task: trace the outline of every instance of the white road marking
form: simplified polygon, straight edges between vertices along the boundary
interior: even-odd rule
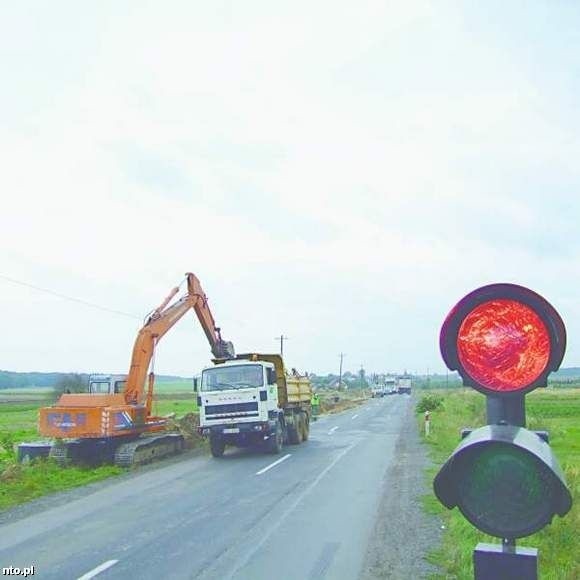
[[[291,456],[291,454],[287,454],[284,456],[257,472],[256,471],[256,475],[260,475],[266,472],[287,459]]]
[[[254,556],[270,539],[270,538],[302,501],[318,484],[335,465],[349,452],[359,443],[355,442],[345,449],[340,452],[326,468],[313,480],[311,484],[302,491],[275,523],[262,535],[262,539],[243,557],[238,561],[237,566],[234,566],[230,572],[225,578],[228,580],[232,580],[234,576],[238,576],[238,572],[242,570]]]
[[[356,419],[358,416],[358,414],[354,414],[356,415],[353,415],[351,419]]]
[[[89,580],[118,563],[118,560],[110,560],[105,562],[78,578],[78,580]]]
[[[332,428],[331,428],[329,432],[327,433],[329,434],[333,434],[333,432],[337,430],[340,427],[336,426]]]

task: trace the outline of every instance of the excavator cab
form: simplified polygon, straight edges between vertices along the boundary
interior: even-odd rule
[[[127,375],[112,375],[94,374],[89,377],[89,393],[97,395],[102,394],[123,394],[125,391],[127,379]]]

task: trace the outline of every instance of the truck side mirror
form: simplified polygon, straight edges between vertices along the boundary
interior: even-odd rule
[[[275,369],[269,368],[267,368],[267,380],[269,385],[276,384],[276,373]]]
[[[193,391],[196,392],[198,391],[198,379],[199,378],[195,377],[193,379]]]

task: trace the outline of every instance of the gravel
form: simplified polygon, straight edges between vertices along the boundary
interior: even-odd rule
[[[432,491],[425,475],[425,468],[430,465],[426,446],[419,437],[414,409],[414,405],[408,405],[406,415],[397,443],[396,459],[385,475],[383,487],[383,495],[379,506],[375,528],[368,547],[360,580],[385,579],[406,579],[427,578],[439,570],[425,560],[426,555],[440,544],[441,540],[440,518],[424,513],[420,497]]]

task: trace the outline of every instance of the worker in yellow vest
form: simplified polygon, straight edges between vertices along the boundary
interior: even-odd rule
[[[317,393],[313,393],[311,400],[312,414],[315,418],[319,413],[320,407],[320,401],[319,396]]]

